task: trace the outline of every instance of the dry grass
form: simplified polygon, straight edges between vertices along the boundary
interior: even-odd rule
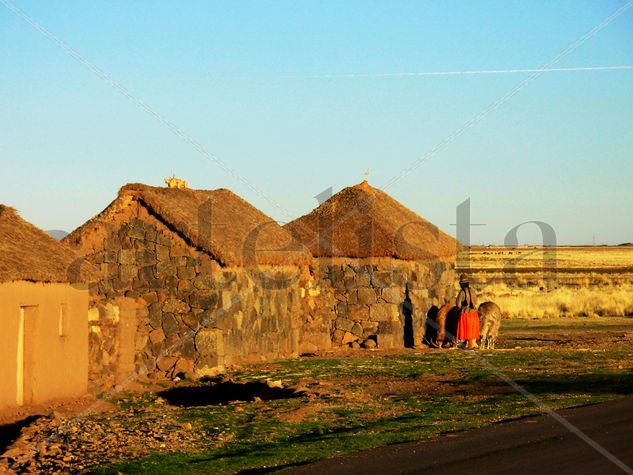
[[[544,260],[548,261],[546,265],[549,269],[554,258],[558,269],[580,269],[613,270],[633,267],[633,246],[567,247],[543,248],[531,246],[522,246],[520,247],[471,247],[468,251],[473,268],[498,269],[512,267],[519,269],[534,268],[542,268]],[[460,257],[464,257],[464,253]]]
[[[498,247],[472,248],[469,255],[472,278],[480,294],[480,301],[491,300],[498,304],[506,317],[546,318],[580,316],[633,316],[633,247],[564,247],[546,250],[530,247],[508,248]],[[548,258],[544,267],[544,256]]]
[[[160,188],[141,184],[129,184],[122,187],[117,198],[103,211],[67,236],[63,242],[76,249],[81,248],[84,241],[94,239],[94,235],[114,220],[116,215],[124,210],[134,201],[138,201],[168,227],[172,229],[190,244],[205,251],[222,264],[228,266],[273,265],[306,265],[311,263],[311,256],[307,248],[269,217],[237,195],[226,189],[204,190]]]
[[[480,292],[481,300],[491,300],[497,303],[502,309],[504,316],[511,317],[526,317],[531,318],[585,316],[622,316],[633,315],[633,284],[626,284],[611,286],[573,288],[569,287],[561,287],[549,290],[531,286],[522,288],[512,287],[503,283],[496,283],[483,286]]]
[[[0,204],[0,252],[2,256],[0,260],[0,282],[23,280],[41,282],[70,282],[75,283],[82,280],[79,271],[81,262],[73,252],[62,245],[43,231],[22,219],[14,209]]]
[[[457,253],[459,244],[456,240],[382,191],[364,183],[343,189],[310,213],[287,224],[285,228],[307,246],[315,257],[349,257],[353,258],[390,257],[406,260],[434,260],[446,258],[452,259]]]

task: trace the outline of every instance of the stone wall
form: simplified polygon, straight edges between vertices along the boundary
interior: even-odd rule
[[[429,262],[406,261],[386,258],[360,259],[320,258],[318,268],[318,284],[322,292],[331,294],[333,298],[333,323],[331,329],[332,342],[336,345],[372,347],[377,346],[384,349],[401,348],[420,344],[424,335],[426,315],[432,305],[439,305],[453,298],[455,273],[453,262],[440,260]]]
[[[221,266],[208,255],[192,246],[139,204],[131,203],[129,207],[109,219],[107,231],[96,229],[82,244],[82,253],[100,268],[100,273],[91,285],[90,338],[90,376],[93,391],[99,391],[125,381],[130,376],[129,363],[132,350],[135,372],[149,373],[158,377],[172,377],[178,374],[199,375],[216,372],[225,366],[291,356],[329,346],[330,321],[329,310],[312,287],[312,277],[308,267],[286,266],[247,268]],[[130,337],[129,326],[136,330]]]
[[[385,258],[363,259],[315,259],[312,267],[284,266],[249,268],[222,266],[206,253],[193,246],[138,202],[132,201],[87,230],[75,246],[87,259],[99,267],[99,272],[90,286],[91,299],[89,349],[91,391],[98,392],[125,382],[139,372],[169,378],[179,374],[202,375],[220,371],[226,366],[288,357],[327,350],[333,345],[396,348],[418,344],[422,341],[427,310],[452,298],[454,285],[454,264],[450,261],[414,262]]]

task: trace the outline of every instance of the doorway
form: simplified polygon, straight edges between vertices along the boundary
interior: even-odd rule
[[[35,382],[35,355],[37,336],[38,306],[22,306],[20,309],[20,318],[18,334],[17,377],[17,405],[31,404],[33,401],[33,395]]]

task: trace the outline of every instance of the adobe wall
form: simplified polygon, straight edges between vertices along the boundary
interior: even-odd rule
[[[131,203],[129,207],[113,217],[108,230],[99,229],[84,241],[81,251],[92,262],[100,266],[100,276],[91,285],[90,377],[94,392],[123,382],[135,372],[153,374],[159,377],[172,377],[180,373],[201,375],[218,371],[225,366],[293,356],[310,350],[310,341],[324,348],[331,344],[329,337],[330,323],[329,310],[321,304],[316,293],[310,290],[312,278],[308,267],[283,266],[251,268],[222,267],[205,253],[195,249],[139,204]],[[130,358],[134,359],[134,369],[130,369]]]
[[[373,346],[372,340],[382,349],[404,348],[406,332],[407,345],[419,345],[423,338],[427,313],[432,305],[440,305],[453,299],[455,274],[453,260],[438,260],[429,262],[409,261],[387,258],[356,259],[348,258],[319,258],[318,263],[318,285],[325,292],[331,292],[334,300],[331,335],[334,345]]]
[[[51,284],[23,282],[0,283],[0,319],[2,326],[0,333],[0,379],[2,386],[0,393],[0,409],[17,405],[19,365],[22,371],[24,404],[38,404],[59,398],[69,398],[83,395],[87,393],[88,367],[88,330],[87,326],[88,300],[88,291],[65,284]],[[21,307],[29,307],[25,323],[20,334]],[[60,332],[60,316],[62,303],[66,305],[65,318]],[[18,365],[18,353],[22,353],[22,364]]]

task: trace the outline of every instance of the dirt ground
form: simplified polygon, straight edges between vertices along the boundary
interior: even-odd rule
[[[266,401],[297,398],[292,405],[279,406],[268,415],[286,424],[299,424],[320,419],[326,425],[328,412],[343,400],[356,410],[355,420],[402,417],[411,410],[410,406],[389,402],[409,397],[462,397],[465,392],[483,401],[490,397],[512,393],[515,389],[505,384],[490,384],[489,380],[468,379],[451,371],[451,361],[466,353],[462,350],[434,349],[424,347],[399,351],[361,350],[346,349],[303,358],[310,370],[300,374],[285,372],[283,363],[260,365],[250,374],[244,371],[228,374],[199,388],[200,395],[192,394],[192,382],[137,381],[133,388],[104,401],[89,397],[71,401],[60,401],[51,405],[8,411],[0,415],[0,472],[7,469],[40,473],[75,473],[117,460],[136,460],[151,454],[175,452],[194,453],[231,443],[236,436],[231,429],[232,419],[227,419],[225,429],[208,431],[202,422],[186,419],[187,409],[210,404],[231,405],[233,418],[256,408],[267,410]],[[633,370],[633,320],[625,318],[602,318],[596,319],[505,320],[496,350],[476,352],[484,356],[520,358],[536,354],[551,355],[560,352],[572,358],[561,371],[572,372],[586,363],[584,354],[600,362],[600,353],[625,352],[625,361],[621,357],[602,360],[602,371],[628,372]],[[372,367],[399,358],[417,358],[411,368],[396,375],[388,370],[372,374]],[[531,374],[551,374],[551,367],[529,369]],[[209,401],[206,393],[212,383],[218,400]],[[442,368],[432,368],[425,355],[442,362]],[[284,378],[284,382],[273,380],[260,382],[268,374]],[[336,373],[349,364],[354,364],[358,371]],[[509,367],[504,370],[520,374],[528,369]],[[423,372],[417,374],[416,365],[425,365]],[[178,391],[188,391],[186,398],[178,397]]]

